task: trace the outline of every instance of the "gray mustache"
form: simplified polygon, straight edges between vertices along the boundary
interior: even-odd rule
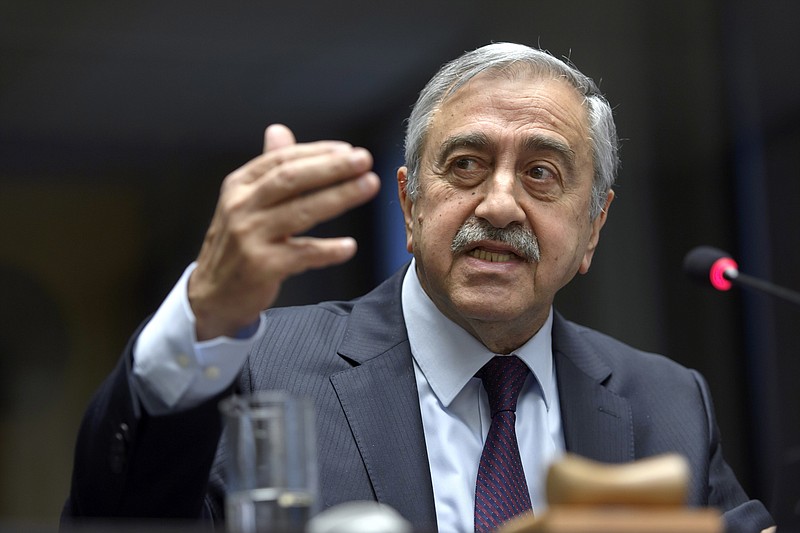
[[[464,222],[454,237],[451,246],[451,251],[455,253],[463,252],[473,247],[474,243],[485,240],[497,241],[511,246],[518,255],[528,262],[540,262],[540,251],[537,238],[531,230],[519,224],[514,224],[504,228],[495,227],[485,220],[474,216]]]

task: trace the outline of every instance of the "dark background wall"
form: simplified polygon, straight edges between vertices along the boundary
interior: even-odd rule
[[[223,176],[259,152],[263,128],[274,121],[289,124],[301,141],[338,137],[373,150],[385,193],[373,203],[316,230],[317,234],[352,234],[360,240],[359,258],[343,267],[307,274],[287,283],[280,300],[285,304],[355,296],[369,289],[405,259],[393,174],[401,162],[403,122],[422,85],[445,60],[490,41],[510,40],[540,46],[567,58],[598,81],[616,110],[624,160],[617,193],[593,268],[564,291],[556,305],[567,315],[645,349],[657,351],[704,372],[714,394],[727,457],[751,494],[777,506],[800,477],[785,475],[800,442],[798,309],[745,293],[720,294],[689,283],[681,272],[682,256],[694,245],[708,243],[734,252],[743,270],[799,289],[800,165],[800,73],[797,68],[799,3],[774,0],[761,2],[697,0],[584,2],[573,0],[549,3],[518,0],[439,2],[225,2],[151,1],[129,2],[5,0],[0,5],[0,438],[0,520],[54,524],[68,487],[72,444],[87,399],[116,360],[132,329],[156,306],[197,251]]]

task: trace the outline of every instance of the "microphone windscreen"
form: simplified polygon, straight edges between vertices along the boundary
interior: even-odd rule
[[[709,276],[713,266],[719,259],[731,257],[728,253],[710,246],[698,246],[687,253],[684,259],[683,266],[684,271],[692,278],[705,283],[709,283]]]

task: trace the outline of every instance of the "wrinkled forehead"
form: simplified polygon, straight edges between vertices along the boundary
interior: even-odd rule
[[[548,135],[562,142],[578,155],[589,157],[591,150],[589,116],[586,100],[578,90],[564,77],[550,71],[542,72],[516,68],[518,69],[495,69],[479,73],[463,83],[436,107],[430,117],[424,154],[452,135],[469,133],[475,134],[487,127],[497,132],[500,126],[510,132],[515,131],[524,137],[529,134]]]

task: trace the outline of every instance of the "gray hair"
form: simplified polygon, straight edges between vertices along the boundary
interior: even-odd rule
[[[420,191],[419,176],[422,153],[433,114],[444,102],[472,78],[483,72],[525,68],[534,75],[559,77],[570,83],[584,98],[590,130],[594,165],[594,174],[590,215],[592,219],[596,218],[604,208],[608,193],[615,182],[619,163],[618,156],[618,140],[611,107],[592,79],[583,74],[573,66],[558,59],[546,52],[523,45],[511,43],[493,43],[467,53],[443,66],[422,90],[407,122],[405,144],[405,159],[408,170],[407,193],[412,200],[416,200]]]

